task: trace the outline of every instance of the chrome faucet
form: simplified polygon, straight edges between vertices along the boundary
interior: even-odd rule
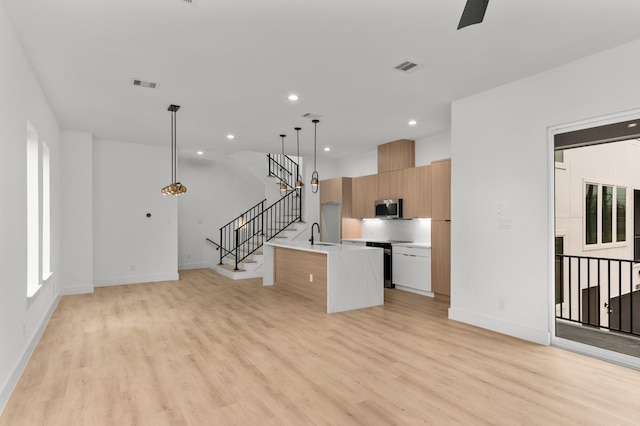
[[[318,234],[320,234],[319,224],[315,222],[312,224],[311,231],[311,237],[309,241],[310,241],[312,246],[314,243],[314,233],[313,235],[314,226],[317,226],[318,228]]]

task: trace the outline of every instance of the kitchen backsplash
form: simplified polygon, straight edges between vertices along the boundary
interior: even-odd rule
[[[361,236],[364,239],[395,240],[401,240],[412,241],[418,243],[431,243],[431,219],[397,220],[371,219],[365,219],[362,221]]]

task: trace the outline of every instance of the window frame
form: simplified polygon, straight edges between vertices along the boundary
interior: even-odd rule
[[[629,245],[628,231],[629,227],[629,219],[628,215],[629,207],[629,186],[615,183],[599,181],[594,179],[583,179],[582,186],[582,245],[584,251],[610,248],[625,247]],[[596,243],[587,243],[587,232],[586,228],[587,222],[587,185],[591,185],[596,186],[597,202],[596,209]],[[603,187],[610,187],[613,197],[611,215],[611,235],[612,241],[603,243]],[[617,233],[618,223],[617,219],[618,209],[617,197],[619,189],[625,189],[625,241],[618,241]]]

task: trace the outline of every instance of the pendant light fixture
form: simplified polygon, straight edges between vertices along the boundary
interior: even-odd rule
[[[314,123],[314,170],[312,174],[311,185],[313,194],[318,192],[318,186],[319,182],[318,178],[318,174],[316,166],[317,141],[317,123],[319,123],[319,120],[315,119],[311,121]]]
[[[173,183],[161,189],[162,195],[180,195],[187,192],[187,188],[179,182],[177,182],[177,152],[176,129],[176,113],[181,106],[176,105],[170,105],[168,109],[171,113],[171,182]]]
[[[281,176],[280,181],[280,190],[281,194],[285,194],[287,190],[287,186],[285,182]],[[281,160],[283,164],[284,162],[284,156],[285,158],[284,149],[284,138],[287,136],[283,134],[280,135],[282,142],[282,158]],[[282,173],[283,170],[282,165],[280,169]]]
[[[295,184],[295,189],[299,190],[303,187],[302,180],[300,173],[300,162],[299,141],[299,131],[302,129],[299,127],[295,127],[297,128],[293,128],[296,130],[297,142],[297,163],[298,161],[297,170],[297,176]]]

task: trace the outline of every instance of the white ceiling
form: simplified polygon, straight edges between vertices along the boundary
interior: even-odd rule
[[[450,131],[450,102],[640,37],[640,0],[491,0],[483,23],[456,31],[465,0],[194,0],[191,5],[179,0],[2,0],[62,128],[89,131],[97,138],[170,146],[170,104],[182,105],[177,115],[177,140],[182,156],[192,156],[200,148],[211,159],[237,150],[280,151],[280,133],[287,133],[286,150],[295,154],[295,127],[300,125],[301,153],[310,154],[313,147],[313,126],[303,113],[321,114],[318,130],[318,156],[337,158],[399,138],[414,139]],[[407,58],[425,67],[408,75],[393,68]],[[133,78],[159,83],[156,90],[132,86]],[[291,92],[301,96],[295,104],[286,99]],[[419,122],[414,128],[406,124],[411,118]],[[225,138],[229,132],[237,137],[231,142]],[[331,153],[323,153],[321,147],[331,146]]]

